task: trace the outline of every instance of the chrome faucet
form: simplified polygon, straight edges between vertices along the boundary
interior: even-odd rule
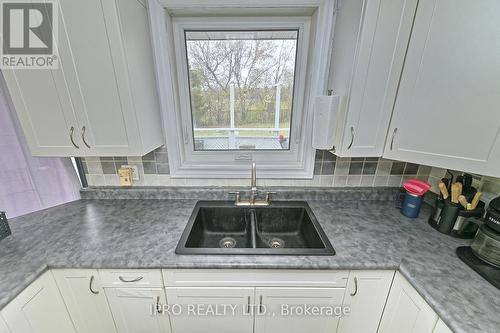
[[[229,192],[235,195],[235,205],[238,206],[269,206],[271,202],[270,201],[270,197],[272,194],[276,194],[276,192],[266,192],[265,200],[256,200],[258,193],[257,183],[256,170],[256,164],[257,163],[253,162],[251,168],[251,192],[249,200],[240,200],[240,191],[234,192]]]

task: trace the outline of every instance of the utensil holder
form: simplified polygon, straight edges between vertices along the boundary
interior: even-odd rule
[[[5,212],[1,212],[0,210],[0,240],[10,235],[11,235],[11,231],[9,227],[7,218],[6,217]]]
[[[429,218],[429,224],[435,229],[442,233],[451,235],[452,237],[465,239],[469,239],[473,238],[478,228],[479,224],[472,222],[473,218],[481,218],[484,213],[484,202],[480,201],[475,210],[465,210],[462,205],[454,203],[448,200],[444,200],[438,197],[436,201],[435,207]]]

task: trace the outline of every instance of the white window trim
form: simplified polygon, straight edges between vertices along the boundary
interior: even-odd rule
[[[299,43],[307,43],[305,48],[298,46],[298,53],[294,93],[294,119],[297,120],[299,114],[301,122],[292,120],[292,140],[300,139],[289,146],[291,150],[275,151],[256,150],[252,151],[194,151],[192,143],[191,118],[191,110],[186,111],[183,105],[190,108],[187,75],[187,67],[185,63],[185,47],[174,47],[183,44],[183,30],[201,28],[226,26],[229,30],[236,27],[234,18],[217,19],[205,18],[172,18],[167,10],[176,10],[176,6],[200,8],[205,4],[201,1],[188,0],[176,5],[176,1],[159,0],[149,0],[148,4],[153,48],[157,73],[158,88],[168,151],[171,177],[186,178],[248,178],[250,161],[255,161],[258,166],[258,174],[260,178],[312,178],[315,152],[311,145],[312,139],[312,107],[314,96],[325,94],[327,82],[335,4],[333,0],[316,1],[304,0],[294,1],[274,0],[262,1],[263,12],[270,7],[297,8],[303,6],[306,11],[311,12],[311,6],[315,8],[312,16],[304,17],[297,16],[287,17],[254,17],[248,20],[240,20],[239,29],[255,29],[255,22],[259,22],[260,29],[271,28],[299,28]],[[236,11],[247,6],[243,1],[231,1]],[[301,53],[300,49],[307,50],[308,54]],[[260,5],[253,0],[252,6]]]

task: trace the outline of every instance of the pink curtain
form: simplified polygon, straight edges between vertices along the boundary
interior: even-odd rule
[[[80,185],[76,172],[73,167],[70,158],[40,158],[32,157],[26,143],[2,75],[0,75],[0,205],[0,211],[5,211],[8,218],[14,217],[75,200],[80,198],[79,193]]]

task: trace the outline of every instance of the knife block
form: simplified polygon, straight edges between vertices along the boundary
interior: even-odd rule
[[[454,203],[449,200],[444,200],[438,196],[434,209],[429,218],[429,223],[432,227],[440,232],[456,238],[467,239],[472,239],[474,236],[479,226],[475,223],[471,222],[471,217],[480,218],[484,215],[485,209],[485,204],[481,200],[475,210],[465,210],[462,205]]]

